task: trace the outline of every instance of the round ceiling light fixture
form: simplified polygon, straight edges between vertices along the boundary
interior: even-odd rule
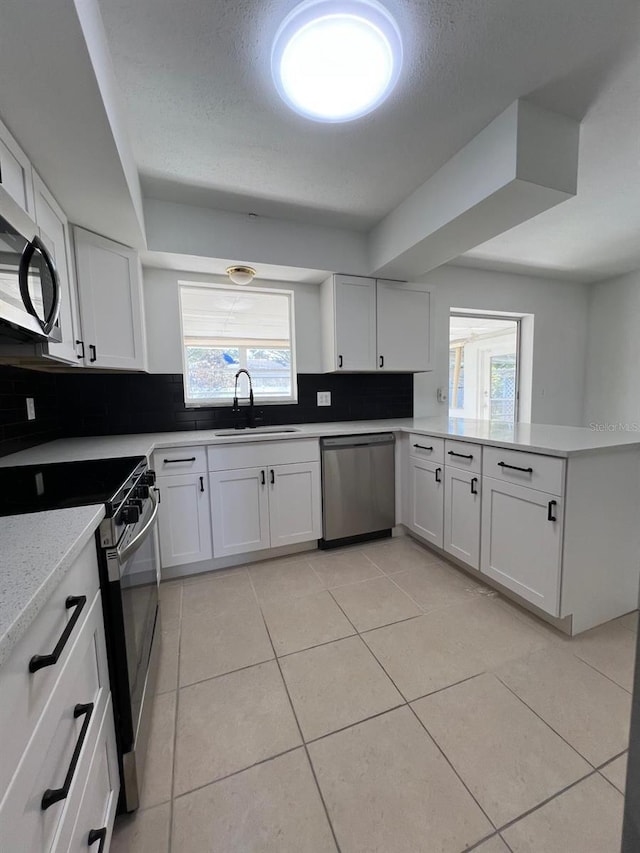
[[[273,78],[279,94],[292,109],[305,117],[322,122],[346,122],[368,114],[384,101],[397,82],[402,67],[402,40],[398,26],[388,11],[376,0],[306,0],[292,10],[279,27],[273,45],[271,61]]]
[[[226,272],[232,282],[238,285],[247,285],[252,281],[256,274],[256,270],[251,267],[242,265],[235,266],[231,266],[226,269]]]

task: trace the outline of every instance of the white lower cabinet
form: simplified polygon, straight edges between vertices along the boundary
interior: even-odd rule
[[[269,471],[269,504],[270,538],[271,547],[290,545],[308,541],[321,536],[321,510],[320,467],[318,462],[274,466]]]
[[[562,502],[560,497],[523,486],[488,477],[483,477],[481,571],[549,614],[559,616],[562,549]]]
[[[411,458],[409,463],[410,487],[409,506],[410,517],[408,526],[424,539],[441,548],[443,544],[444,530],[444,466],[440,464]]]
[[[270,543],[269,516],[269,495],[267,487],[267,468],[262,467],[213,472],[209,473],[211,493],[211,513],[213,532],[213,552],[215,557],[228,556],[268,548]]]
[[[445,471],[444,550],[473,568],[478,569],[480,564],[480,543],[481,497],[480,478],[477,473],[463,470],[447,465]]]
[[[320,464],[314,461],[214,472],[210,472],[212,518],[213,522],[213,553],[216,558],[309,541],[321,537],[321,509]]]
[[[170,475],[157,478],[157,486],[160,491],[159,522],[159,534],[161,561],[163,567],[176,566],[208,559],[212,554],[210,505],[208,479],[205,472]]]

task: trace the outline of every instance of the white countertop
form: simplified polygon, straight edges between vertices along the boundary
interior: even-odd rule
[[[0,467],[140,455],[148,455],[156,449],[215,444],[219,445],[260,441],[291,440],[305,438],[389,431],[408,432],[452,438],[563,457],[611,448],[640,447],[640,432],[613,430],[599,431],[584,427],[532,424],[504,425],[468,419],[452,419],[444,417],[303,424],[292,425],[296,432],[259,434],[251,430],[203,430],[60,439],[0,458]]]
[[[93,535],[104,515],[104,505],[94,505],[0,518],[0,667],[4,662],[13,648],[72,565],[84,546]]]

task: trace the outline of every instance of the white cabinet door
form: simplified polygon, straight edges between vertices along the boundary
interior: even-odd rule
[[[62,336],[62,343],[48,343],[48,353],[51,357],[76,365],[80,363],[77,348],[81,339],[77,297],[71,252],[68,221],[65,215],[38,175],[34,172],[33,177],[36,221],[41,233],[41,238],[53,256],[60,282],[61,298],[59,320]]]
[[[0,120],[0,184],[17,204],[34,219],[34,207],[32,173],[31,163],[8,130],[6,126]]]
[[[207,475],[189,473],[157,478],[157,485],[160,491],[159,522],[158,526],[159,532],[161,563],[163,568],[196,562],[210,558],[212,554],[210,502]]]
[[[365,278],[336,275],[334,279],[335,295],[335,318],[336,368],[351,371],[370,371],[376,369],[376,297],[375,280]]]
[[[266,468],[249,468],[210,473],[211,503],[211,512],[213,531],[213,553],[215,557],[228,556],[268,548],[270,544],[269,515],[269,500]]]
[[[86,365],[103,368],[146,370],[146,350],[142,295],[142,279],[140,262],[136,251],[80,228],[74,228],[78,286]]]
[[[410,514],[409,527],[425,539],[439,547],[443,546],[443,523],[444,499],[443,466],[428,462],[418,461],[413,458],[410,462],[410,493],[409,510]]]
[[[561,574],[562,524],[562,504],[560,498],[543,492],[484,476],[482,486],[482,528],[481,571],[551,615],[559,615],[559,595]]]
[[[377,366],[379,370],[416,372],[431,370],[431,347],[430,334],[431,294],[425,285],[381,280],[377,280]]]
[[[321,509],[320,462],[279,465],[269,468],[269,495],[270,537],[271,547],[275,547],[304,542],[320,538],[322,534]]]
[[[480,478],[477,474],[446,465],[445,470],[444,548],[448,552],[477,570],[480,563],[480,529],[481,513]]]

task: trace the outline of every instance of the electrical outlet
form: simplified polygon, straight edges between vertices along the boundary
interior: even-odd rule
[[[318,391],[317,394],[317,407],[331,406],[331,391]]]
[[[29,420],[35,420],[36,416],[35,411],[35,405],[34,398],[28,397],[26,398],[27,418]]]
[[[447,389],[443,387],[439,387],[437,390],[437,402],[443,403],[447,401],[448,394]]]

